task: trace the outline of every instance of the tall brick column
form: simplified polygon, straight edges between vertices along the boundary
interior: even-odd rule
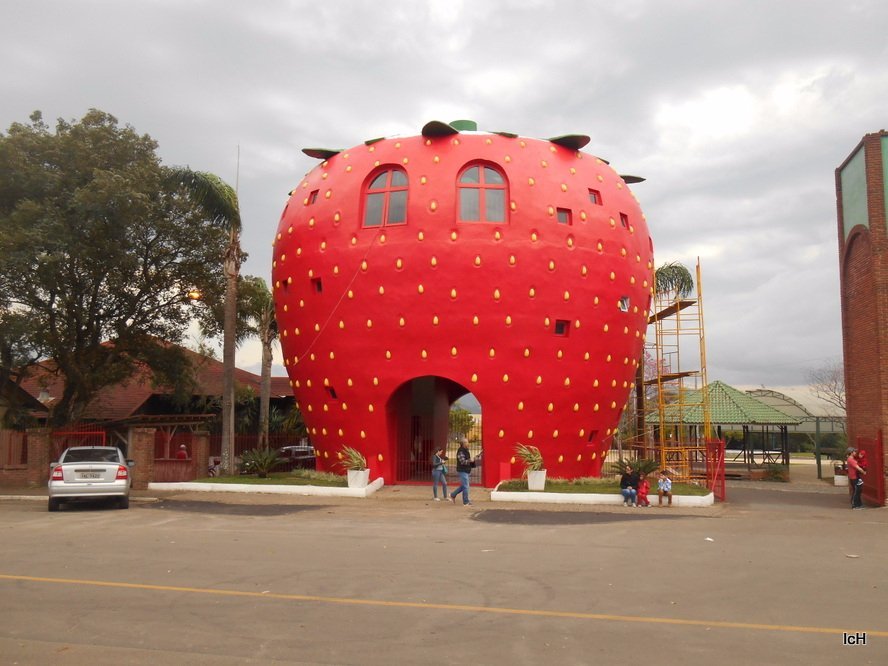
[[[192,434],[192,457],[195,468],[196,478],[204,478],[208,476],[207,472],[209,467],[209,433],[205,431],[197,431]]]
[[[865,136],[836,171],[836,182],[842,319],[847,417],[849,445],[859,437],[876,439],[880,430],[888,439],[888,232],[886,206],[888,151],[888,132],[882,130]]]
[[[155,428],[129,428],[128,458],[134,460],[136,464],[131,470],[133,481],[132,489],[137,490],[147,489],[149,481],[153,480]]]
[[[44,485],[48,483],[51,445],[51,430],[44,428],[29,429],[27,434],[28,460],[27,481],[30,486]]]

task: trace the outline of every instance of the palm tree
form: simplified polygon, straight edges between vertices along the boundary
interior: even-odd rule
[[[678,262],[670,262],[662,265],[655,270],[655,290],[657,294],[663,296],[672,293],[676,299],[685,297],[689,295],[694,291],[695,285],[692,275],[688,268]]]
[[[241,282],[241,313],[246,321],[245,334],[258,336],[262,349],[260,400],[260,435],[257,448],[268,448],[270,389],[272,358],[272,345],[278,337],[278,327],[276,322],[274,305],[271,292],[262,278],[246,275]]]
[[[228,230],[229,241],[223,260],[226,284],[225,288],[223,330],[223,385],[222,408],[222,468],[229,474],[234,474],[234,386],[237,304],[237,286],[240,266],[244,256],[240,244],[241,220],[237,195],[234,189],[217,176],[209,173],[194,171],[186,167],[166,168],[168,180],[184,187],[194,201],[199,204],[212,221]]]

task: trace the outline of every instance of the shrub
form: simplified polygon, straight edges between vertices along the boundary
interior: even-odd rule
[[[525,469],[522,476],[526,477],[528,471],[541,471],[544,465],[544,461],[541,452],[537,447],[530,445],[519,444],[514,449],[516,455],[524,465]]]
[[[612,464],[611,472],[617,474],[621,475],[626,472],[626,468],[631,465],[634,471],[638,472],[640,476],[646,476],[658,470],[660,465],[657,461],[650,459],[639,459],[635,461],[620,459]]]
[[[269,472],[276,466],[286,461],[278,455],[277,450],[262,448],[245,451],[241,456],[241,469],[249,473],[256,473],[259,478],[267,478]]]
[[[789,467],[781,464],[770,464],[765,467],[764,481],[783,482],[789,482]]]
[[[367,468],[367,461],[363,454],[351,447],[347,446],[343,446],[339,455],[340,459],[337,464],[345,470],[363,470]]]

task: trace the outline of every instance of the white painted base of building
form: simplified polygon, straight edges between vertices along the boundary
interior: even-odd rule
[[[575,504],[623,506],[623,495],[616,494],[588,493],[521,492],[509,492],[494,490],[490,495],[491,501],[544,504]],[[714,495],[710,493],[704,496],[673,495],[672,507],[705,507],[714,505]],[[655,495],[650,498],[652,507],[656,507],[658,497]]]
[[[365,498],[371,495],[384,486],[384,480],[381,476],[362,488],[331,487],[323,486],[299,485],[275,485],[179,482],[173,483],[159,483],[153,482],[148,484],[148,489],[158,491],[230,492],[241,493],[268,494],[284,494],[308,496]]]

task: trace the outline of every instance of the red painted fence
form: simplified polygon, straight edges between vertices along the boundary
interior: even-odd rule
[[[859,451],[866,453],[867,465],[862,495],[862,499],[867,505],[880,507],[886,504],[886,487],[885,480],[886,468],[884,454],[884,445],[882,431],[880,430],[875,438],[868,438],[858,437],[856,445]]]

